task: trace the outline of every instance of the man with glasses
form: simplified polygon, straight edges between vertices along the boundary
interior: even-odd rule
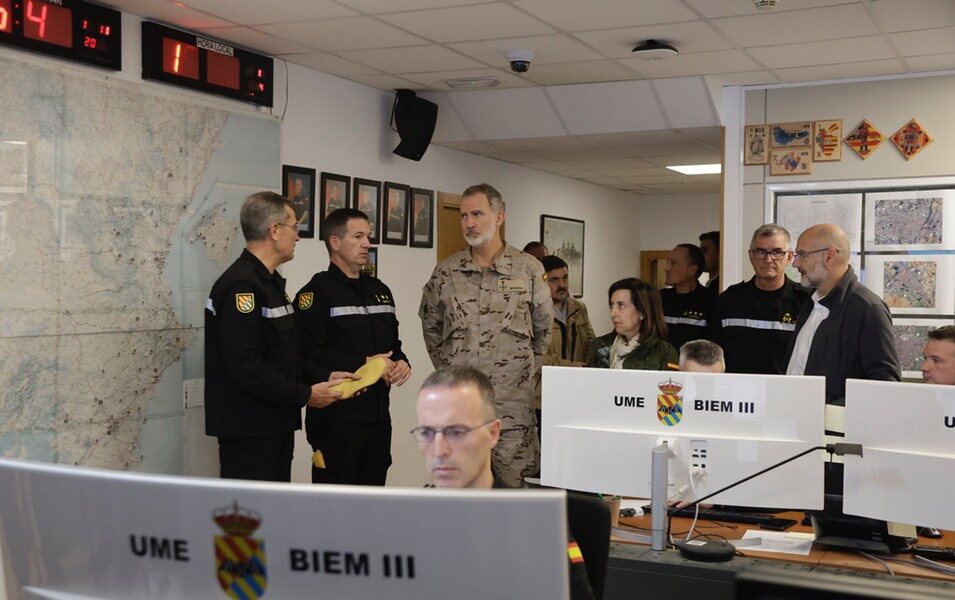
[[[259,192],[248,197],[241,208],[240,221],[247,248],[215,283],[205,304],[205,404],[206,434],[218,438],[221,478],[290,481],[295,431],[301,428],[301,410],[304,406],[325,407],[339,399],[342,393],[331,388],[347,378],[358,378],[352,373],[332,373],[316,365],[309,369],[312,381],[303,384],[303,361],[300,356],[298,327],[290,300],[285,291],[285,279],[276,270],[278,266],[291,260],[299,237],[295,211],[288,200],[273,192]]]
[[[787,277],[785,271],[792,258],[790,233],[776,224],[767,224],[759,227],[753,234],[749,249],[749,258],[755,274],[750,280],[730,286],[717,298],[711,322],[713,339],[723,348],[728,373],[784,374],[787,366],[787,349],[796,327],[796,320],[802,308],[809,301],[809,292]]]
[[[813,289],[812,302],[805,304],[797,320],[796,331],[788,350],[786,375],[822,375],[826,377],[826,404],[844,406],[845,382],[847,378],[877,380],[901,381],[901,369],[893,334],[891,314],[884,301],[860,283],[849,263],[849,241],[842,229],[832,224],[818,224],[807,229],[800,235],[794,254],[794,265],[800,273],[802,286]]]
[[[510,488],[492,468],[491,452],[500,439],[501,422],[496,413],[493,387],[489,378],[475,368],[464,366],[450,366],[438,370],[427,377],[422,385],[416,404],[417,425],[411,432],[424,456],[434,487],[476,489]],[[568,552],[571,596],[573,600],[594,599],[579,547],[569,535]]]

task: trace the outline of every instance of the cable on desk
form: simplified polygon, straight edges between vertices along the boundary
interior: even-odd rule
[[[955,576],[955,568],[933,560],[916,554],[914,557],[915,562],[920,566],[942,573]]]
[[[873,561],[878,563],[884,567],[889,574],[894,576],[895,572],[887,562],[881,558],[877,557],[866,552],[860,550],[859,554]]]

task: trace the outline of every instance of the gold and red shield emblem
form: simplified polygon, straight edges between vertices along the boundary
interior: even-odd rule
[[[240,313],[247,314],[253,311],[255,306],[254,293],[236,293],[236,308]]]
[[[657,397],[657,416],[659,421],[663,424],[671,427],[676,425],[681,421],[683,413],[683,401],[681,393],[682,385],[671,379],[661,383],[657,386],[661,393]]]
[[[267,572],[265,546],[264,541],[250,537],[261,523],[261,516],[256,513],[240,508],[237,503],[231,507],[217,510],[213,514],[213,520],[222,528],[225,535],[214,536],[217,580],[222,590],[231,598],[238,600],[256,600],[264,595],[267,587]]]
[[[300,310],[306,310],[312,306],[313,302],[313,292],[306,292],[299,295],[298,304]]]

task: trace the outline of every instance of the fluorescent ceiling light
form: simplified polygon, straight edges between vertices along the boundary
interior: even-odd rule
[[[496,87],[503,82],[495,76],[486,76],[484,77],[449,79],[444,82],[450,87],[456,89],[472,89]]]
[[[714,164],[679,165],[671,166],[666,166],[666,168],[687,175],[716,174],[721,173],[721,164],[716,163]]]

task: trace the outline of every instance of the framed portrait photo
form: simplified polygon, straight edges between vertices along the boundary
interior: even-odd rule
[[[358,178],[353,178],[353,196],[355,204],[355,208],[365,213],[368,217],[370,224],[371,232],[369,239],[371,243],[375,244],[380,243],[381,186],[381,182],[373,180]]]
[[[384,190],[385,207],[382,215],[381,228],[383,233],[382,242],[386,244],[399,245],[406,245],[408,241],[409,200],[411,193],[410,186],[385,181]]]
[[[369,261],[366,265],[362,267],[362,272],[377,278],[378,272],[378,247],[369,248]]]
[[[303,238],[313,238],[315,229],[315,187],[316,169],[287,165],[282,166],[282,195],[292,203],[298,225],[299,236]]]
[[[410,221],[410,246],[420,248],[432,248],[434,244],[433,234],[434,216],[434,191],[412,188],[412,213]]]
[[[327,216],[337,209],[350,207],[349,198],[350,177],[331,173],[322,172],[321,176],[320,219],[320,239],[325,240],[325,232],[321,229]]]
[[[568,265],[569,290],[576,297],[581,297],[583,293],[584,243],[585,221],[550,215],[541,215],[541,241],[549,249],[551,253],[563,259]]]

